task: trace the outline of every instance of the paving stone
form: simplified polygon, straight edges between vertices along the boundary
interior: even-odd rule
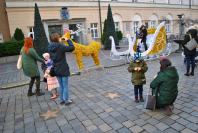
[[[106,124],[101,124],[103,125],[99,125],[100,130],[104,132],[106,132],[112,129],[111,127]]]
[[[183,125],[186,125],[190,123],[190,122],[182,118],[178,119],[177,118],[177,122]]]
[[[94,113],[93,114],[89,114],[88,117],[88,118],[92,120],[93,119],[97,118],[99,116]]]
[[[125,127],[129,128],[135,125],[136,124],[131,121],[132,120],[127,120],[129,121],[126,121],[122,123]]]
[[[128,120],[128,118],[124,116],[121,115],[114,118],[121,123]]]
[[[179,133],[179,132],[172,128],[169,128],[165,130],[164,129],[164,133]]]
[[[98,128],[94,125],[88,125],[90,126],[86,126],[87,130],[90,132],[91,132],[97,129]]]
[[[143,127],[142,129],[141,127],[137,125],[130,128],[130,130],[134,133],[139,133],[143,131]]]
[[[184,125],[189,129],[194,131],[198,131],[198,124],[192,123],[188,123],[190,124]]]
[[[118,122],[114,122],[111,124],[109,125],[114,129],[112,130],[117,130],[123,127],[124,126],[120,123]]]
[[[155,125],[161,121],[158,120],[153,118],[149,118],[149,119],[145,121],[151,124],[151,125]]]
[[[197,133],[191,130],[186,128],[187,129],[182,130],[181,133]]]
[[[104,122],[101,118],[97,118],[92,120],[95,125],[100,125],[104,124]]]
[[[103,131],[102,131],[98,128],[93,131],[90,133],[103,133]]]
[[[149,132],[153,132],[153,131],[157,130],[155,127],[149,124],[145,124],[147,125],[142,126],[142,128]]]
[[[59,127],[60,126],[61,126],[69,123],[67,121],[64,117],[62,118],[56,119],[56,121]]]
[[[157,127],[160,131],[164,131],[166,129],[170,127],[168,125],[161,122],[155,125],[155,127]]]
[[[119,128],[118,133],[131,133],[131,131],[127,128],[125,127],[120,129]]]
[[[185,127],[182,125],[178,123],[173,123],[175,124],[170,125],[171,127],[178,131],[180,131],[184,129]]]
[[[85,127],[89,126],[93,124],[91,120],[84,120],[86,121],[82,121],[82,122]]]
[[[116,121],[112,116],[108,116],[108,117],[102,119],[108,124],[110,124],[114,122],[115,121]]]
[[[140,126],[142,126],[146,124],[146,122],[145,121],[141,119],[138,119],[133,122]]]

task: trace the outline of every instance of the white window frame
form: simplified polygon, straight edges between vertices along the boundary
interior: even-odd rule
[[[92,38],[99,38],[99,34],[98,34],[98,23],[90,23],[90,31],[91,31],[91,36]],[[94,31],[92,32],[92,31]],[[95,26],[96,25],[96,26]],[[92,34],[93,33],[93,34]],[[96,34],[97,33],[97,34]]]
[[[157,22],[155,20],[151,20],[150,22],[149,20],[149,27],[152,28],[156,28]]]
[[[33,40],[34,38],[34,27],[29,27],[29,31],[28,36],[29,38],[32,34]]]
[[[132,29],[133,27],[133,31],[135,34],[138,30],[140,21],[139,23],[139,21],[133,21],[133,25]]]
[[[170,20],[166,20],[166,26],[165,24],[166,30],[167,33],[171,33],[171,21]]]
[[[114,22],[115,27],[115,31],[120,31],[120,23],[118,22]]]

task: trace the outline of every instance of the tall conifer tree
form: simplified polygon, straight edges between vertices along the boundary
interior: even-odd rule
[[[107,20],[105,18],[104,25],[103,32],[101,40],[102,44],[104,45],[104,44],[106,37],[106,32],[107,24]]]
[[[41,56],[43,53],[47,52],[48,45],[48,41],[46,36],[43,24],[41,20],[41,18],[37,4],[35,2],[35,7],[34,22],[34,47],[39,55]]]
[[[113,36],[113,37],[115,41],[115,45],[118,46],[119,44],[119,42],[115,31],[115,27],[113,18],[111,8],[109,3],[108,8],[107,18],[106,27],[106,36],[104,46],[105,49],[107,50],[111,49],[111,39],[110,41],[109,36]]]

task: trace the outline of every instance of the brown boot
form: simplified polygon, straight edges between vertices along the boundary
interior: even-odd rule
[[[138,96],[135,96],[135,102],[138,103],[139,103]]]
[[[170,106],[166,106],[165,109],[165,115],[169,116],[173,114],[173,113]]]

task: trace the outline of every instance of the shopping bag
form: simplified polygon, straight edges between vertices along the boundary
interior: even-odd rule
[[[147,94],[145,103],[144,108],[152,110],[155,110],[156,104],[156,96],[155,96],[151,94],[151,90],[150,88]]]
[[[22,67],[22,55],[19,55],[17,63],[17,69],[21,69]]]
[[[198,45],[198,44],[194,38],[192,39],[188,42],[186,43],[188,44],[184,45],[187,49],[191,51],[191,50],[195,49]]]

